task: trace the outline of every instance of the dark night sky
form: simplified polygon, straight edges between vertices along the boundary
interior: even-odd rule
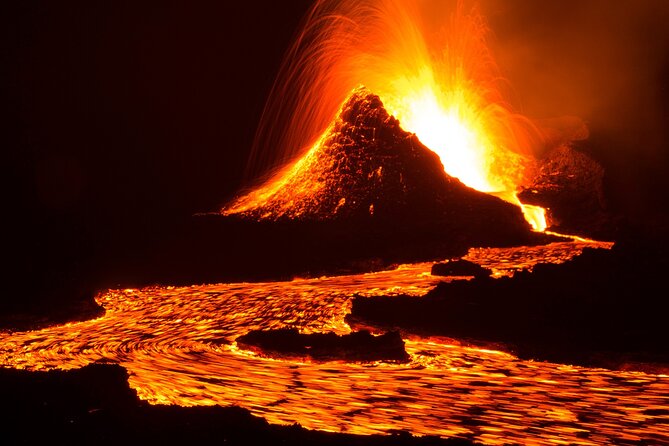
[[[510,81],[526,114],[532,117],[545,118],[572,115],[581,117],[590,128],[591,138],[582,147],[607,168],[607,193],[610,204],[614,209],[635,217],[652,214],[666,218],[668,201],[666,171],[669,166],[669,26],[669,3],[663,0],[568,0],[539,2],[528,0],[481,0],[495,38],[492,45],[501,68]]]
[[[15,260],[9,271],[19,290],[25,281],[51,281],[54,263],[67,270],[116,250],[130,249],[144,239],[168,240],[173,225],[181,217],[218,208],[239,187],[252,139],[265,100],[283,55],[310,1],[248,2],[211,1],[19,2],[1,7],[1,75],[3,103],[8,112],[4,120],[5,216],[11,227],[7,253]],[[515,0],[485,4],[501,55],[500,62],[530,115],[579,114],[593,127],[590,151],[607,167],[609,198],[615,209],[637,216],[651,210],[666,216],[669,121],[669,49],[669,32],[659,22],[655,6],[663,2],[618,2],[627,7],[605,8],[610,2],[539,2]]]
[[[280,60],[305,6],[293,1],[289,7],[268,2],[264,5],[231,6],[231,2],[192,3],[184,2],[113,2],[67,2],[57,5],[45,1],[41,6],[28,5],[3,16],[12,22],[4,31],[8,36],[7,90],[12,121],[9,127],[12,140],[9,151],[23,210],[61,214],[80,208],[91,208],[107,217],[128,212],[166,213],[216,209],[237,184],[259,115]]]
[[[0,7],[3,104],[7,109],[2,135],[6,185],[5,218],[10,227],[4,251],[11,261],[7,270],[8,296],[16,292],[22,300],[48,294],[61,283],[65,289],[90,273],[91,268],[103,269],[117,259],[143,255],[141,247],[168,242],[181,220],[197,212],[215,210],[239,188],[255,128],[283,54],[309,2],[220,2],[136,1],[104,2],[70,1],[65,2],[9,2]],[[6,298],[0,304],[17,305]]]

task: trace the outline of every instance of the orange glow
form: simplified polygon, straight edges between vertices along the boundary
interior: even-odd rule
[[[328,133],[327,130],[316,144],[303,156],[294,163],[289,165],[283,169],[270,181],[240,198],[223,210],[225,214],[243,213],[256,208],[272,200],[274,205],[263,218],[274,218],[284,216],[291,218],[299,217],[305,210],[295,203],[310,203],[309,197],[315,197],[324,186],[323,182],[316,180],[319,171],[323,170],[328,165],[334,161],[321,151],[321,146],[327,142],[326,137]]]
[[[542,141],[541,135],[528,119],[514,112],[503,93],[506,86],[487,47],[488,28],[477,10],[461,1],[446,2],[398,0],[321,0],[315,4],[280,73],[260,125],[253,156],[256,167],[265,168],[274,164],[299,159],[292,167],[285,168],[263,186],[224,209],[224,213],[239,213],[258,206],[281,191],[287,179],[308,162],[302,159],[313,157],[340,106],[355,88],[362,85],[380,97],[389,113],[398,118],[403,129],[416,134],[425,145],[439,155],[446,172],[474,189],[493,194],[511,203],[521,205],[516,196],[517,189],[526,182],[534,167],[533,153]],[[522,211],[534,229],[541,231],[547,227],[543,212],[535,207],[524,206]],[[313,185],[305,184],[299,191],[306,194],[315,192]],[[314,183],[308,178],[301,178],[305,183]]]
[[[333,331],[342,335],[351,331],[345,320],[352,296],[394,295],[422,296],[443,279],[428,274],[433,263],[419,263],[375,273],[276,282],[215,284],[184,287],[154,287],[108,291],[95,298],[107,311],[97,319],[23,332],[2,333],[0,340],[0,366],[24,369],[72,369],[96,362],[118,363],[129,371],[129,384],[143,400],[156,404],[241,406],[275,424],[299,424],[310,429],[369,435],[404,430],[420,436],[464,437],[481,444],[566,444],[595,445],[628,443],[667,444],[666,414],[669,409],[669,376],[579,367],[519,359],[508,353],[462,345],[453,339],[413,337],[404,340],[412,362],[405,364],[330,362],[326,363],[259,357],[239,349],[233,340],[249,331],[294,327],[304,333]],[[609,248],[611,243],[576,241],[529,247],[472,249],[466,259],[493,269],[495,277],[546,262],[560,263],[577,255],[585,248]]]
[[[539,206],[523,204],[520,203],[516,196],[516,199],[520,205],[522,211],[525,218],[530,224],[535,231],[545,232],[547,226],[546,217],[546,213],[545,209]]]

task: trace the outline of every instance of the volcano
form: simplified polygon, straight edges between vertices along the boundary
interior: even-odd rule
[[[327,221],[350,225],[373,223],[380,228],[400,227],[440,234],[438,239],[449,238],[465,241],[471,245],[508,245],[524,243],[535,237],[520,208],[491,195],[474,190],[446,173],[438,155],[422,144],[415,134],[404,131],[399,121],[388,113],[379,97],[362,86],[351,93],[340,109],[334,121],[316,144],[301,158],[263,186],[239,198],[221,211],[226,215],[237,215],[244,219],[260,221]]]

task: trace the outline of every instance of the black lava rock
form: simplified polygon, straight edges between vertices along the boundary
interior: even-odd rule
[[[431,271],[431,275],[442,276],[474,276],[475,278],[488,277],[491,275],[491,271],[475,263],[462,259],[457,259],[442,263],[437,263],[432,266]]]
[[[375,336],[364,330],[340,336],[333,333],[300,334],[296,329],[281,329],[265,331],[252,331],[236,339],[237,343],[240,348],[248,349],[265,355],[276,356],[309,357],[318,361],[340,360],[351,361],[376,361],[381,360],[399,362],[408,362],[409,357],[404,348],[404,342],[398,332],[388,332],[379,336]]]

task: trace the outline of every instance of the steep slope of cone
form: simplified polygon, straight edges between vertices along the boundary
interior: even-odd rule
[[[334,122],[318,143],[301,159],[272,182],[241,198],[223,210],[224,214],[238,214],[246,218],[261,220],[298,220],[307,221],[372,219],[380,223],[406,224],[420,226],[427,224],[442,224],[444,230],[456,230],[464,234],[481,230],[496,234],[518,235],[530,231],[519,208],[490,195],[479,192],[466,186],[456,179],[446,174],[438,156],[423,145],[415,135],[402,130],[399,121],[387,113],[379,97],[361,87],[353,92],[344,104]]]

